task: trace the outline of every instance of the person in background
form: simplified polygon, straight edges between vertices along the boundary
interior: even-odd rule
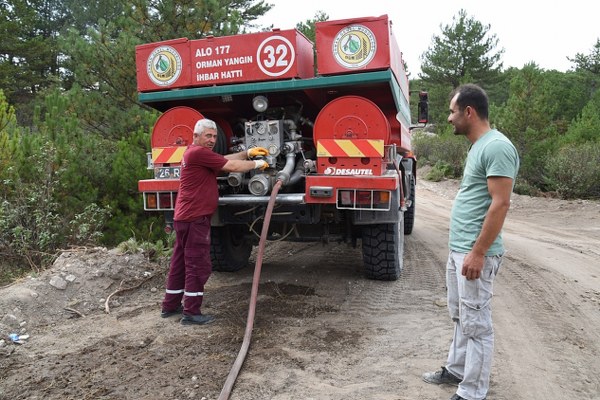
[[[221,172],[247,172],[254,169],[264,170],[269,166],[265,160],[248,160],[247,158],[269,155],[267,149],[259,147],[236,153],[223,156],[213,151],[218,133],[216,122],[208,119],[200,119],[195,125],[193,133],[193,142],[185,151],[181,165],[180,185],[176,201],[174,217],[174,227],[176,236],[166,284],[166,290],[162,304],[161,317],[165,318],[183,313],[180,323],[186,325],[203,325],[213,321],[215,317],[200,313],[204,292],[204,287],[212,271],[210,252],[210,239],[211,217],[218,205],[218,196],[217,175]]]
[[[473,84],[465,84],[457,88],[451,93],[449,123],[453,125],[455,135],[465,135],[471,144],[465,163],[463,177],[451,211],[449,242],[449,255],[446,268],[446,279],[449,314],[454,323],[454,333],[446,364],[440,370],[423,374],[423,381],[433,384],[449,384],[459,387],[450,400],[485,400],[488,391],[493,353],[494,341],[491,308],[493,281],[498,272],[505,252],[501,232],[510,204],[510,199],[519,167],[519,156],[514,146],[506,136],[491,127],[488,118],[488,97],[483,89]]]

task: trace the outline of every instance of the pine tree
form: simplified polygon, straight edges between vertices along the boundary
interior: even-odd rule
[[[480,22],[468,16],[465,10],[460,10],[457,16],[453,17],[453,25],[441,26],[442,34],[438,36],[434,36],[432,45],[421,57],[422,62],[420,78],[427,83],[456,87],[467,81],[481,84],[494,80],[502,69],[501,57],[504,51],[503,49],[494,52],[498,42],[496,35],[489,33],[491,25],[484,25]]]

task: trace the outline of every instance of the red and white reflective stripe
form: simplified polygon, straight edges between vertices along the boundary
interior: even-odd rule
[[[203,292],[184,292],[184,295],[188,297],[196,297],[203,296]]]
[[[166,293],[169,294],[177,294],[184,293],[184,289],[174,290],[172,290],[166,289]]]

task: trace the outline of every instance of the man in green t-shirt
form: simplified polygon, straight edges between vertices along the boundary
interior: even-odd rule
[[[495,129],[491,129],[488,118],[488,99],[485,91],[476,85],[468,84],[457,87],[451,94],[449,122],[453,125],[455,135],[464,135],[471,142],[460,187],[453,204],[451,215],[449,241],[449,255],[446,270],[446,281],[448,292],[448,308],[454,324],[454,334],[446,365],[437,371],[423,374],[425,382],[436,384],[449,384],[458,386],[458,390],[451,400],[484,400],[488,392],[494,342],[491,309],[493,281],[500,267],[504,251],[501,230],[510,205],[510,198],[519,167],[518,153],[508,138]]]

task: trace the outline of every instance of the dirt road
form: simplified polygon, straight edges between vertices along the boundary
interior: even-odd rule
[[[440,368],[445,359],[452,329],[445,305],[444,269],[449,209],[458,184],[452,181],[433,183],[420,180],[417,191],[417,214],[414,232],[405,239],[405,268],[398,282],[369,281],[362,277],[360,250],[343,245],[269,243],[266,250],[251,348],[230,397],[234,400],[291,399],[338,400],[368,400],[449,399],[454,389],[427,385],[419,378],[424,371]],[[166,266],[149,263],[140,255],[120,255],[102,249],[65,253],[51,270],[34,279],[28,279],[0,290],[0,332],[5,336],[12,328],[30,336],[21,346],[6,341],[0,349],[0,399],[217,399],[243,340],[253,267],[234,274],[215,273],[208,284],[204,311],[218,316],[217,322],[205,327],[181,326],[176,318],[158,318]],[[515,196],[504,234],[508,252],[495,285],[494,312],[496,347],[489,400],[600,399],[600,203]],[[67,282],[65,289],[57,289],[48,282],[61,276]]]

